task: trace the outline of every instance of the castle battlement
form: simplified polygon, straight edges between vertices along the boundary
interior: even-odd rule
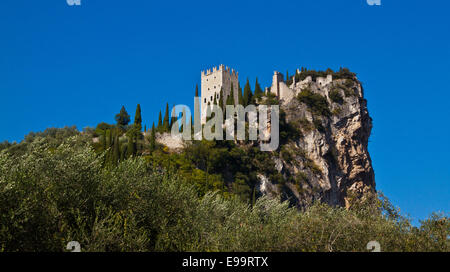
[[[221,65],[212,67],[212,70],[211,68],[204,70],[201,71],[201,76],[208,76],[214,73],[219,72],[225,72],[229,74],[233,77],[238,77],[238,72],[231,68],[222,64]]]
[[[223,93],[222,102],[225,106],[226,100],[231,93],[233,87],[233,94],[236,104],[238,100],[238,88],[239,84],[238,77],[238,72],[231,68],[222,64],[217,67],[215,66],[211,68],[201,72],[201,101],[202,123],[206,123],[206,110],[208,105],[212,105],[215,101],[219,105],[219,100],[221,96],[221,90]]]

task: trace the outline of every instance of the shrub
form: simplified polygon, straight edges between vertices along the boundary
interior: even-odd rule
[[[314,93],[309,90],[310,89],[306,89],[301,92],[298,95],[297,99],[308,106],[312,113],[321,116],[330,116],[330,111],[328,107],[328,103],[325,97],[319,94]]]
[[[330,91],[329,96],[331,100],[332,101],[334,102],[342,105],[344,102],[344,100],[339,90],[338,90],[335,89]]]

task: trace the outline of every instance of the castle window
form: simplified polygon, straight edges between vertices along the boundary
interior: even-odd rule
[[[204,103],[206,103],[206,97],[204,100]]]
[[[211,96],[210,98],[211,102],[213,100],[213,96]]]
[[[214,86],[214,89],[216,89],[216,86]]]

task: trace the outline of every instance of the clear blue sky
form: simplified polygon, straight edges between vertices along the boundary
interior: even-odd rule
[[[141,104],[144,122],[148,125],[157,119],[158,112],[167,103],[193,105],[194,85],[200,82],[200,70],[222,63],[238,70],[242,87],[247,76],[253,84],[257,75],[264,87],[269,85],[273,71],[292,71],[301,66],[316,69],[348,67],[355,72],[363,83],[374,127],[369,146],[376,175],[377,188],[383,192],[406,213],[417,219],[425,218],[432,211],[450,212],[450,140],[449,116],[450,36],[449,1],[401,1],[381,0],[382,6],[368,6],[365,0],[338,1],[332,0],[260,1],[128,1],[82,0],[82,6],[67,6],[66,0],[40,1],[18,0],[1,0],[0,8],[0,140],[19,141],[30,131],[40,131],[53,126],[75,125],[80,129],[104,121],[114,123],[114,116],[123,104],[133,116],[137,102]]]

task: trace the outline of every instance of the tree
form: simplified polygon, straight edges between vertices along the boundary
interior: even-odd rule
[[[223,88],[221,87],[219,98],[219,102],[218,103],[219,107],[223,110]]]
[[[162,127],[162,131],[165,132],[169,132],[170,125],[169,114],[169,107],[167,102],[166,104],[166,108],[164,117]]]
[[[128,124],[129,124],[130,120],[130,116],[127,112],[124,106],[123,105],[119,113],[115,116],[116,123],[117,121],[117,126],[121,129],[125,129]]]
[[[261,89],[260,85],[258,81],[258,78],[256,78],[255,87],[255,93],[254,91],[255,96],[259,98],[260,97],[262,96],[263,92],[262,87]]]
[[[226,105],[233,105],[235,104],[234,95],[234,89],[232,83],[231,85],[231,90],[230,94],[227,98]]]
[[[198,97],[199,96],[198,89],[198,84],[196,84],[195,96]]]
[[[243,98],[244,102],[244,106],[246,106],[250,104],[252,99],[252,93],[248,78],[247,77],[246,85],[245,83],[244,90]]]
[[[170,133],[170,130],[173,125],[177,120],[178,119],[176,115],[175,117],[175,107],[173,107],[171,113],[172,113],[171,115],[172,117],[170,118],[169,131]]]
[[[136,147],[133,137],[134,139],[133,135],[134,133],[130,133],[128,136],[128,141],[127,154],[127,158],[129,158],[135,155],[136,153]]]
[[[142,130],[142,126],[141,109],[140,104],[138,104],[136,110],[134,122],[135,127],[140,131]]]
[[[162,120],[162,116],[161,111],[159,111],[159,115],[157,129],[159,132],[162,132],[163,126]]]
[[[101,143],[104,151],[105,150],[107,149],[107,133],[106,131],[108,130],[104,130],[103,133],[103,137],[101,138],[102,142]]]
[[[114,140],[113,151],[113,164],[116,166],[120,159],[120,144],[118,135],[116,135]]]
[[[238,85],[238,104],[243,105],[244,105],[244,98],[242,92],[242,87],[241,89],[239,82]]]
[[[155,127],[154,123],[153,123],[151,131],[150,140],[149,139],[150,145],[150,150],[151,152],[155,150],[156,142]]]
[[[112,143],[112,134],[110,129],[106,130],[106,148],[107,148],[111,147]]]

